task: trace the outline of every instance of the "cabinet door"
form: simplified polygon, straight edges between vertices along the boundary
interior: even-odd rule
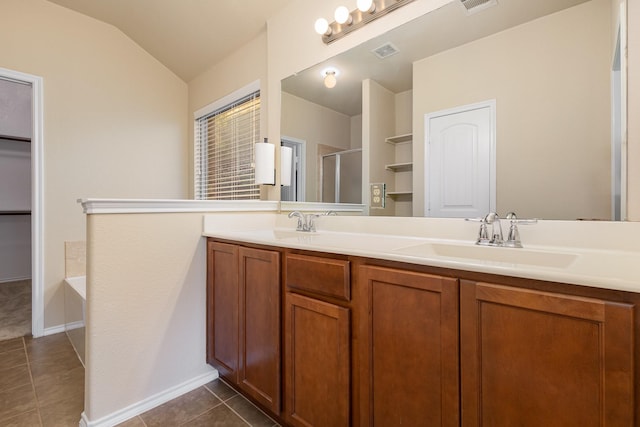
[[[340,427],[350,425],[350,353],[349,334],[350,326],[349,309],[292,293],[287,292],[285,298],[286,313],[285,320],[285,375],[286,417],[289,423],[294,426]]]
[[[239,344],[240,354],[239,361],[238,384],[247,393],[259,402],[277,414],[280,412],[280,383],[281,379],[280,360],[280,267],[279,252],[239,247],[239,293],[240,327]]]
[[[215,367],[223,377],[234,383],[237,381],[238,347],[238,247],[234,245],[208,241],[207,294],[207,362]]]
[[[458,280],[420,273],[372,266],[363,266],[360,270],[360,283],[361,301],[366,301],[366,309],[361,312],[359,341],[360,355],[361,406],[360,417],[362,425],[379,426],[459,426],[458,323]]]
[[[633,306],[605,301],[483,283],[463,282],[461,286],[461,338],[462,421],[465,426],[628,426],[633,425]]]

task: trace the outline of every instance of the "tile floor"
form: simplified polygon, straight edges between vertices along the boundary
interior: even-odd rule
[[[41,427],[53,426],[58,427],[77,426],[84,406],[84,369],[71,345],[65,333],[35,339],[28,337],[0,341],[0,425],[4,427]]]
[[[31,334],[31,309],[32,299],[31,280],[22,280],[13,282],[0,283],[0,341],[12,338],[16,338]]]
[[[28,337],[0,341],[0,427],[77,427],[84,404],[84,369],[65,333],[35,339]],[[121,424],[118,427],[172,427],[221,426],[228,427],[243,426],[271,427],[278,425],[249,402],[220,380],[216,380]]]

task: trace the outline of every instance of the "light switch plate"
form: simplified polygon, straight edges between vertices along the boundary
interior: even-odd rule
[[[386,190],[386,183],[371,183],[370,186],[370,207],[374,209],[381,209],[385,208]]]

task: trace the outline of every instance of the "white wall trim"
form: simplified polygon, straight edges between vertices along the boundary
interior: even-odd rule
[[[83,320],[80,321],[76,321],[68,323],[58,325],[46,328],[43,331],[43,336],[47,336],[66,332],[67,330],[71,330],[86,326]]]
[[[212,368],[212,371],[191,379],[129,406],[94,421],[89,420],[85,412],[81,413],[81,418],[79,424],[82,427],[111,427],[158,406],[208,383],[219,377],[218,371]]]
[[[200,118],[239,100],[240,99],[261,89],[260,80],[257,80],[221,98],[205,106],[194,112],[194,119]]]
[[[268,211],[276,212],[280,203],[276,201],[246,200],[178,200],[150,199],[146,200],[140,199],[77,199],[82,206],[85,214],[110,214],[133,213],[166,213],[213,212],[220,211],[224,212],[235,211],[257,211],[261,212]]]
[[[44,187],[43,183],[44,171],[43,148],[44,141],[43,134],[43,77],[36,76],[3,68],[0,68],[0,77],[5,77],[15,80],[30,83],[32,88],[32,132],[31,147],[32,203],[31,207],[32,261],[32,334],[36,338],[44,335],[44,193]]]
[[[338,203],[303,202],[284,202],[280,202],[280,210],[285,212],[292,211],[308,211],[320,213],[328,211],[343,212],[352,212],[364,215],[366,206],[362,204]]]
[[[61,324],[59,325],[53,326],[46,328],[44,328],[41,336],[47,336],[65,332],[66,330],[66,324]]]
[[[68,331],[81,328],[86,326],[85,325],[84,320],[81,320],[77,321],[66,323],[65,327],[65,331]]]

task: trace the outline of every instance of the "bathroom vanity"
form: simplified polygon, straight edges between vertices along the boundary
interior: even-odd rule
[[[339,231],[341,218],[324,220],[336,224],[336,232],[302,233],[283,228],[271,230],[208,226],[205,219],[208,258],[207,297],[207,359],[223,378],[287,426],[436,425],[491,426],[590,425],[621,426],[635,425],[640,404],[638,397],[640,348],[634,337],[640,332],[638,308],[640,297],[625,280],[601,279],[602,286],[578,282],[581,257],[598,256],[575,248],[557,253],[527,249],[506,262],[499,259],[479,260],[472,251],[459,258],[450,253],[427,252],[426,245],[456,246],[442,240],[432,241],[401,231],[380,235]],[[616,263],[602,256],[602,275]],[[619,260],[630,253],[613,254]],[[343,226],[353,231],[353,222]]]

